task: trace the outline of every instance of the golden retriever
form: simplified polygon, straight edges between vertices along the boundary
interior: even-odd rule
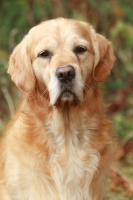
[[[25,94],[23,99],[15,115],[10,122],[4,135],[1,140],[0,183],[0,200],[100,200],[102,197],[110,165],[111,165],[114,152],[114,138],[112,133],[111,122],[107,119],[106,112],[107,106],[104,101],[101,90],[97,83],[105,81],[110,74],[115,60],[111,44],[107,39],[96,33],[92,27],[87,23],[68,19],[59,18],[44,22],[32,28],[19,45],[14,50],[10,58],[8,72],[15,83]]]

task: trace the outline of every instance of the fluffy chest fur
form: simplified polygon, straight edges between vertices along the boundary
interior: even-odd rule
[[[55,109],[47,118],[48,120],[39,125],[40,122],[36,120],[31,122],[30,127],[28,124],[24,125],[22,119],[19,119],[17,123],[14,124],[14,126],[25,127],[18,132],[14,133],[14,137],[12,137],[12,145],[8,147],[10,149],[7,153],[8,158],[6,164],[7,168],[8,186],[15,200],[21,199],[36,200],[40,199],[41,200],[45,199],[58,200],[56,199],[63,200],[77,200],[86,199],[91,200],[91,184],[94,177],[95,173],[98,169],[99,162],[100,156],[99,152],[91,147],[91,137],[92,133],[91,128],[96,126],[94,118],[91,122],[91,127],[85,123],[87,119],[86,115],[82,115],[75,120],[71,122],[67,123],[68,117],[65,116],[65,120],[61,113],[60,115]],[[12,171],[8,171],[8,166],[12,166]],[[72,120],[76,116],[70,116]],[[18,184],[18,179],[20,180],[20,184]],[[11,181],[13,184],[9,185]],[[15,127],[14,130],[18,130]],[[25,140],[25,143],[21,142]]]
[[[91,195],[89,190],[91,182],[95,172],[97,169],[99,161],[99,153],[95,150],[91,148],[89,143],[91,132],[90,130],[86,130],[87,128],[84,123],[81,120],[80,128],[78,124],[73,124],[73,122],[68,124],[64,122],[61,122],[61,118],[60,120],[56,117],[57,121],[53,120],[55,124],[49,125],[50,129],[54,136],[54,143],[56,151],[52,154],[50,158],[51,170],[51,175],[54,181],[59,194],[62,194],[59,199],[84,199],[91,199]],[[65,124],[63,128],[61,124]],[[84,119],[80,119],[83,120],[84,121]]]

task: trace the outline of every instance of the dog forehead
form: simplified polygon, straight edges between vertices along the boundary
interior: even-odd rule
[[[57,18],[59,19],[50,20],[43,22],[40,24],[32,28],[29,33],[31,43],[34,42],[44,41],[47,40],[47,41],[53,39],[59,43],[59,42],[63,41],[63,42],[67,40],[69,37],[69,41],[71,39],[82,39],[87,41],[91,41],[90,30],[90,25],[84,22],[74,20],[61,18]]]

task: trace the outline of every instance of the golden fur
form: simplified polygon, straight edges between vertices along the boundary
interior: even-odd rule
[[[17,86],[26,93],[15,115],[10,122],[4,135],[1,140],[0,185],[0,200],[101,200],[109,168],[113,160],[114,148],[114,140],[112,134],[111,123],[107,118],[106,113],[106,108],[98,82],[104,82],[110,73],[115,59],[112,48],[111,43],[101,35],[97,34],[91,26],[84,22],[59,18],[60,19],[50,20],[42,23],[37,26],[32,28],[19,45],[15,49],[10,58],[8,72]],[[60,83],[55,74],[60,66],[63,70],[66,68],[74,68],[75,76],[70,86],[65,83]],[[62,87],[69,87],[69,91],[61,92]],[[44,51],[44,54],[38,54]]]

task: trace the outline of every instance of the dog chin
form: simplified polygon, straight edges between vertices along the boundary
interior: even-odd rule
[[[66,103],[70,105],[76,106],[77,104],[78,106],[79,101],[76,95],[73,93],[69,91],[65,91],[61,93],[57,99],[57,100],[55,104],[56,107],[61,107]]]
[[[61,95],[60,100],[65,102],[68,101],[73,101],[74,99],[74,94],[67,91],[65,92]]]

